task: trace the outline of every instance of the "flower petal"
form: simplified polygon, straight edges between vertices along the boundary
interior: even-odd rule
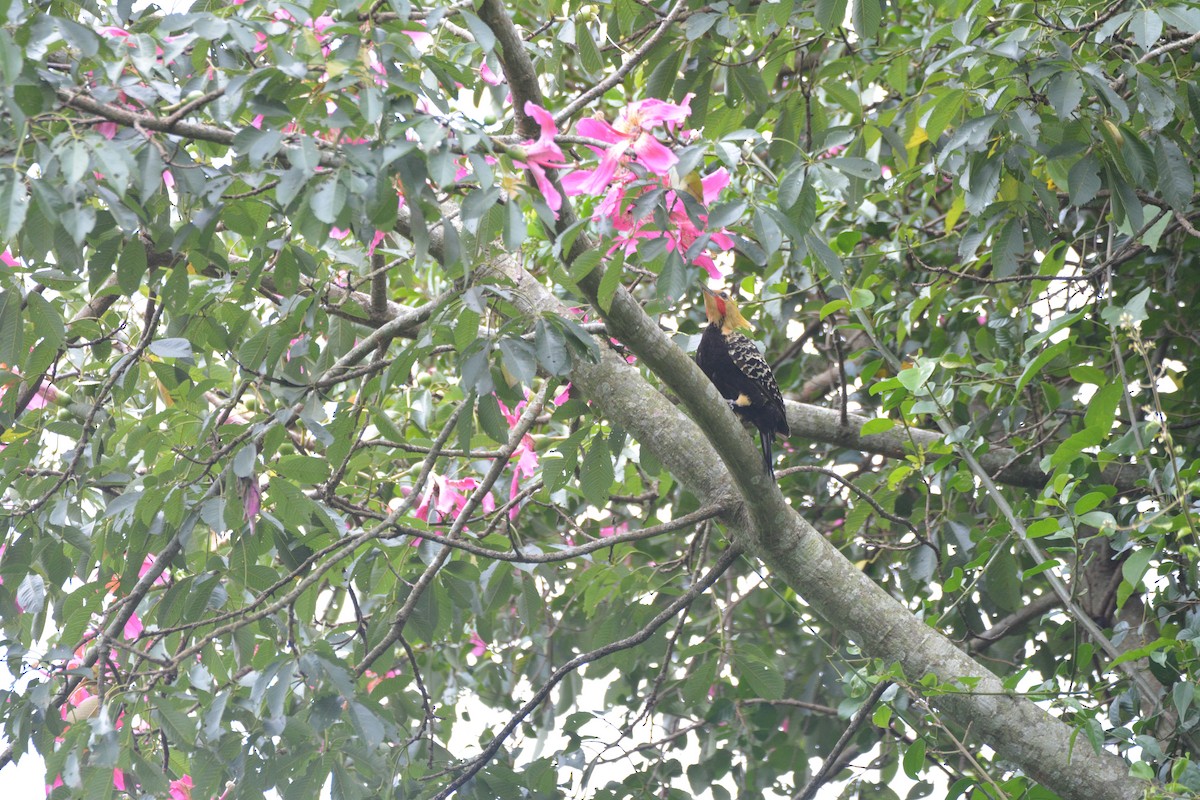
[[[659,175],[667,175],[669,171],[678,161],[677,156],[668,148],[648,133],[644,133],[633,143],[633,149],[643,164],[652,172]]]
[[[730,183],[730,174],[723,166],[701,179],[702,193],[702,198],[703,202],[706,206],[714,202],[718,195]]]
[[[581,136],[598,139],[606,142],[615,143],[628,138],[603,120],[595,118],[586,118],[579,121],[576,125],[576,133]]]

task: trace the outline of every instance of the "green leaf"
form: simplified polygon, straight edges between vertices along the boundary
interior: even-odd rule
[[[547,372],[552,375],[565,375],[570,371],[571,361],[567,342],[564,336],[557,327],[542,320],[538,320],[535,329],[535,343],[538,361]]]
[[[1078,107],[1084,93],[1082,81],[1077,73],[1065,71],[1056,74],[1048,83],[1048,97],[1058,117],[1064,120],[1070,117]]]
[[[917,738],[913,743],[906,748],[903,759],[903,768],[907,776],[911,779],[915,780],[919,778],[925,767],[926,746],[923,738]]]
[[[155,715],[162,724],[171,741],[180,746],[190,746],[195,743],[197,731],[197,720],[175,706],[170,698],[159,696],[154,708]]]
[[[606,313],[610,310],[612,301],[618,288],[623,270],[623,263],[618,259],[610,259],[607,265],[597,293],[597,301],[602,312]]]
[[[676,251],[672,251],[667,254],[664,266],[659,275],[656,284],[656,296],[667,303],[673,303],[683,296],[692,284],[694,278],[685,265],[682,259]]]
[[[1154,549],[1142,547],[1133,551],[1122,565],[1122,577],[1129,584],[1134,587],[1138,585],[1147,571],[1150,562],[1154,555]]]
[[[1098,446],[1110,435],[1117,408],[1125,392],[1121,384],[1114,382],[1098,390],[1089,402],[1085,416],[1085,424],[1083,429],[1073,434],[1060,444],[1050,458],[1051,467],[1058,467],[1069,462],[1081,454],[1085,448]]]
[[[882,10],[880,0],[854,0],[852,12],[853,25],[856,32],[861,39],[872,39],[877,35],[882,15]]]
[[[815,16],[819,27],[826,31],[832,31],[844,24],[848,0],[817,0],[815,8]]]
[[[461,11],[461,15],[475,39],[477,44],[482,48],[485,53],[489,53],[494,49],[496,41],[493,33],[490,27],[481,20],[473,13],[466,11]]]
[[[8,169],[0,170],[0,242],[9,242],[15,239],[23,226],[29,207],[29,197],[22,179],[14,174]]]
[[[537,354],[533,343],[514,337],[508,337],[500,340],[500,349],[505,367],[513,377],[521,384],[525,386],[531,386],[536,376],[537,368]]]
[[[670,96],[677,77],[684,54],[684,49],[680,48],[671,51],[655,66],[646,81],[645,96],[656,98],[665,98]]]
[[[269,351],[271,333],[270,329],[262,329],[244,341],[238,351],[238,361],[248,369],[253,370],[259,370],[263,365]]]
[[[1059,521],[1055,518],[1042,518],[1028,525],[1026,533],[1029,538],[1040,538],[1058,532],[1060,529]]]
[[[880,164],[867,159],[851,157],[836,157],[827,159],[824,163],[851,177],[866,179],[878,179],[881,175]]]
[[[152,341],[147,348],[153,354],[162,358],[192,358],[192,347],[190,341],[185,338],[174,337]]]
[[[844,268],[841,259],[836,255],[823,238],[813,234],[806,234],[804,240],[809,249],[817,258],[827,271],[830,277],[839,282],[844,274]]]
[[[579,51],[580,63],[586,73],[590,75],[597,75],[604,69],[604,63],[601,54],[593,38],[589,26],[582,21],[576,24],[576,45]]]
[[[1044,367],[1050,362],[1068,350],[1071,345],[1071,341],[1069,337],[1052,345],[1044,350],[1025,367],[1014,389],[1015,394],[1019,394],[1028,383],[1041,372]]]
[[[50,347],[57,348],[66,338],[66,329],[64,320],[57,307],[37,292],[31,292],[26,297],[28,315],[33,323],[34,334]]]
[[[721,15],[709,12],[699,12],[688,17],[684,24],[684,29],[685,35],[688,41],[694,41],[705,35],[720,18],[721,20]]]
[[[784,680],[775,666],[756,654],[739,649],[734,652],[734,673],[741,683],[746,683],[755,696],[771,700],[783,698]]]
[[[897,376],[898,381],[911,393],[916,394],[921,390],[932,375],[936,367],[936,362],[926,358],[920,358],[911,367],[901,370]]]
[[[481,319],[481,314],[470,308],[464,307],[459,310],[457,318],[454,322],[453,335],[456,349],[460,352],[465,352],[479,337],[479,326]]]
[[[1162,19],[1154,10],[1144,8],[1134,12],[1129,23],[1129,29],[1139,47],[1144,50],[1150,50],[1161,36],[1164,27]]]
[[[595,337],[582,328],[575,320],[565,317],[557,317],[558,321],[562,326],[572,345],[572,349],[585,355],[590,363],[598,363],[601,356],[600,346]]]
[[[336,222],[347,200],[347,189],[335,174],[324,180],[310,196],[310,206],[317,219],[326,224],[332,225]]]
[[[1010,276],[1016,273],[1019,267],[1018,256],[1024,255],[1024,239],[1022,229],[1022,220],[1014,217],[1006,223],[999,233],[994,242],[992,256],[992,260],[995,276],[1001,278]]]
[[[45,581],[41,575],[31,572],[24,577],[16,588],[16,598],[19,609],[22,613],[34,615],[42,613],[46,596],[46,586]]]
[[[830,301],[821,307],[819,314],[819,319],[824,320],[832,314],[836,312],[850,307],[849,301],[843,297],[839,299]]]
[[[580,488],[589,503],[600,508],[606,504],[614,478],[614,470],[611,455],[603,437],[595,437],[591,443],[585,455],[580,474]]]
[[[733,66],[729,71],[733,78],[733,82],[741,91],[741,95],[751,102],[755,110],[762,110],[767,108],[770,102],[767,88],[763,79],[762,73],[756,65]]]
[[[935,142],[939,139],[949,123],[957,119],[962,113],[965,102],[966,94],[963,90],[955,88],[947,91],[937,100],[925,123],[924,127],[929,140]]]
[[[860,436],[868,436],[885,432],[895,427],[895,422],[891,418],[881,417],[868,420],[860,429]]]
[[[995,555],[987,569],[984,584],[988,595],[998,607],[1006,611],[1015,611],[1022,603],[1021,580],[1018,574],[1018,563],[1009,546],[1005,543],[1002,550]]]
[[[1095,198],[1101,187],[1100,170],[1100,164],[1093,154],[1088,153],[1076,162],[1071,168],[1068,175],[1068,186],[1070,201],[1076,207],[1086,206]]]
[[[363,704],[352,700],[349,704],[350,715],[356,730],[369,751],[375,750],[382,743],[385,733],[385,729],[381,720]]]
[[[509,431],[508,422],[499,406],[498,398],[492,392],[478,397],[476,407],[476,411],[482,431],[495,442],[503,443],[508,440]]]
[[[604,259],[604,250],[598,247],[589,249],[580,254],[570,265],[569,274],[571,280],[577,283],[589,275]]]
[[[280,458],[274,463],[274,471],[281,476],[302,485],[314,485],[322,482],[329,477],[330,466],[326,460],[314,456],[300,455],[293,455]]]
[[[1074,365],[1069,370],[1070,377],[1080,384],[1092,384],[1098,386],[1102,386],[1108,382],[1108,376],[1101,370],[1090,365]]]
[[[1165,137],[1161,136],[1156,139],[1154,152],[1159,190],[1164,200],[1175,210],[1182,214],[1190,208],[1194,185],[1194,178],[1190,163],[1176,144]]]
[[[692,665],[684,681],[681,691],[684,700],[688,706],[697,707],[706,702],[710,691],[716,681],[717,658],[711,656],[705,657],[698,656],[692,659]],[[699,661],[699,666],[695,665],[695,661]]]
[[[22,363],[27,354],[24,345],[24,335],[22,319],[20,292],[8,290],[0,290],[0,363],[10,368]]]

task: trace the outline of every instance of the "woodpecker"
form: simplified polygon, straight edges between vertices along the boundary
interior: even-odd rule
[[[774,374],[753,341],[740,332],[739,328],[751,329],[751,325],[740,313],[735,300],[724,292],[715,293],[704,287],[706,313],[709,323],[703,334],[694,359],[740,418],[753,424],[758,429],[766,471],[774,479],[772,445],[775,434],[790,435],[781,393]]]

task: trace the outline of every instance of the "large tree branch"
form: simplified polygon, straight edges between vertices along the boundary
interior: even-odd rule
[[[849,413],[844,426],[839,411],[804,403],[784,401],[793,438],[815,441],[902,460],[911,454],[945,448],[943,432],[898,426],[884,432],[863,436],[859,431],[872,418]],[[1012,449],[996,447],[977,457],[984,470],[996,480],[1009,485],[1040,489],[1050,477],[1035,464],[1017,461],[1019,454]],[[1144,471],[1131,464],[1115,463],[1103,469],[1100,479],[1124,492],[1136,490],[1138,481],[1145,478]]]

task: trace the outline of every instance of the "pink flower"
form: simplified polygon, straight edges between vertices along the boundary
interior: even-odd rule
[[[477,632],[472,631],[470,641],[472,648],[469,653],[475,657],[479,657],[483,655],[487,652],[487,643],[483,641]]]
[[[692,215],[688,214],[683,201],[674,190],[668,191],[665,198],[670,227],[664,231],[651,228],[651,220],[647,218],[635,220],[625,200],[627,186],[635,177],[632,171],[622,168],[615,176],[604,198],[596,208],[593,219],[607,218],[615,231],[615,243],[609,252],[620,249],[628,255],[635,253],[641,240],[665,238],[668,250],[677,252],[686,262],[688,250],[703,236],[708,235],[708,242],[722,251],[729,251],[735,244],[725,230],[706,231],[696,225]],[[729,182],[731,176],[723,167],[700,180],[701,199],[705,205],[712,204]],[[715,279],[720,277],[720,273],[711,257],[703,250],[692,257],[691,262],[703,268]],[[564,177],[563,183],[568,194],[578,194],[581,185],[590,179],[580,180],[578,172]],[[702,224],[707,223],[707,214],[695,214],[695,218]]]
[[[539,461],[532,438],[526,434],[513,454],[517,458],[510,487],[510,501],[518,496],[520,492],[521,479],[535,476]],[[509,511],[510,521],[515,519],[519,512],[519,505],[514,505]]]
[[[123,630],[124,637],[129,640],[135,640],[140,636],[144,629],[143,623],[141,621],[139,615],[135,612],[126,623]]]
[[[509,501],[514,500],[520,493],[521,479],[533,477],[536,473],[539,461],[535,448],[535,443],[531,436],[526,433],[511,456],[516,459],[511,483]],[[510,428],[515,428],[528,399],[518,402],[511,411],[503,402],[498,400],[499,406]],[[509,511],[510,521],[516,519],[520,510],[520,505],[514,505]],[[555,404],[559,405],[567,399],[566,392],[570,384],[555,399]]]
[[[113,773],[113,786],[120,791],[125,791],[126,789],[125,781],[123,771],[119,768],[114,768]]]
[[[251,534],[255,533],[258,515],[261,509],[261,489],[257,480],[252,477],[244,481],[242,493],[244,520],[248,523]]]
[[[612,145],[604,152],[598,165],[594,170],[584,171],[572,182],[581,194],[599,195],[607,190],[624,155],[631,150],[639,163],[655,174],[665,176],[678,161],[674,153],[653,135],[653,129],[663,125],[673,130],[690,115],[690,93],[679,106],[654,99],[649,99],[630,104],[622,111],[614,126],[595,118],[582,119],[577,126],[578,134],[607,142]]]
[[[454,479],[432,474],[414,514],[417,518],[434,524],[447,517],[454,519],[464,510],[470,495],[478,486],[478,481],[471,477]],[[485,514],[495,510],[495,500],[489,492],[480,503]]]
[[[367,688],[368,693],[372,692],[383,680],[395,677],[402,673],[398,670],[393,669],[388,671],[381,677],[369,669],[364,673],[368,677]]]
[[[424,49],[433,45],[433,36],[427,32],[422,30],[404,30],[400,32],[409,37],[418,48]],[[415,23],[424,27],[424,21],[417,20]]]
[[[627,533],[629,529],[627,522],[622,522],[618,524],[610,526],[604,526],[600,528],[600,535],[602,538],[606,538]]]
[[[191,791],[194,785],[190,775],[186,774],[181,778],[170,782],[169,787],[169,793],[172,800],[191,800]]]
[[[545,170],[549,168],[557,169],[564,166],[564,155],[553,139],[557,134],[557,129],[552,116],[543,108],[527,100],[524,108],[527,115],[540,125],[540,134],[536,140],[527,140],[521,144],[525,153],[525,162],[513,161],[518,167],[528,169],[535,179],[535,183],[545,198],[550,209],[556,212],[561,207],[562,197],[547,177]]]
[[[6,248],[0,255],[0,262],[6,266],[11,267],[16,267],[20,266],[20,262],[11,254],[10,250]]]
[[[155,554],[148,554],[144,559],[143,564],[139,570],[138,577],[141,578],[153,567],[157,557]],[[157,586],[166,585],[168,581],[164,570],[153,582],[152,585]]]
[[[386,231],[376,230],[371,242],[369,244],[367,250],[368,256],[373,256],[375,249],[382,243],[386,236]]]
[[[480,77],[486,84],[494,86],[499,85],[504,82],[502,78],[496,75],[489,66],[485,60],[479,70]]]

